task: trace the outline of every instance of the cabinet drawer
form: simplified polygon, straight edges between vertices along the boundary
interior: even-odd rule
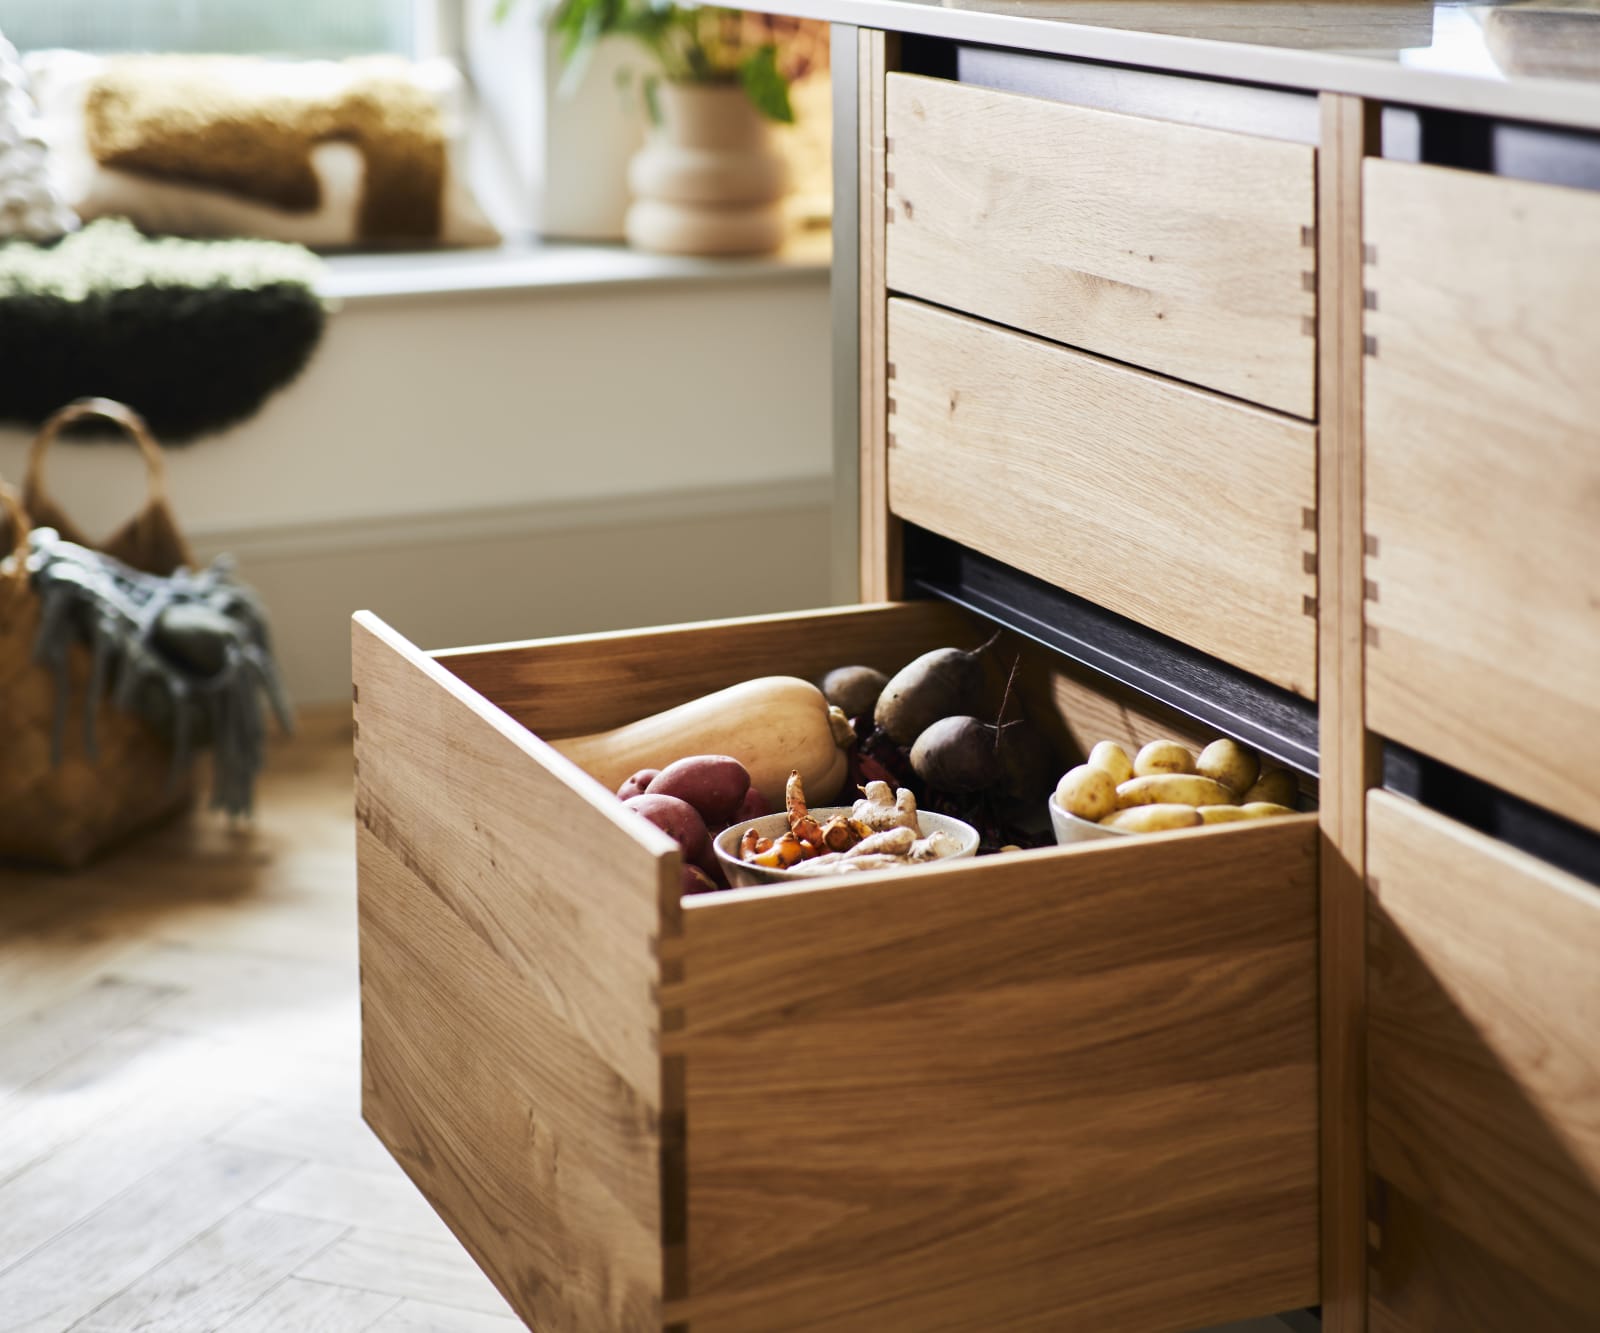
[[[889,502],[892,512],[1310,698],[1316,697],[1315,569],[1316,429],[1298,421],[912,301],[889,301]]]
[[[1069,1326],[1174,1331],[1316,1300],[1316,819],[1306,816],[988,858],[911,873],[703,895],[678,902],[676,848],[538,737],[598,729],[760,673],[816,674],[850,660],[892,668],[935,645],[978,642],[986,630],[951,607],[913,602],[427,656],[364,613],[355,626],[364,1115],[516,1309],[539,1330],[684,1330],[711,1333],[1047,1330]],[[1145,740],[1150,722],[1028,661],[1027,698],[1069,700],[1086,727]]]
[[[1315,150],[1309,146],[1107,112],[919,76],[889,74],[886,95],[887,287],[1308,418],[1315,415]]]
[[[1600,739],[1600,375],[1600,195],[1427,166],[1370,160],[1365,165],[1365,223],[1369,249],[1365,396],[1369,726],[1593,828],[1600,828],[1600,790],[1588,761]]]
[[[1391,793],[1369,796],[1370,949],[1369,956],[1369,1127],[1371,1166],[1379,1181],[1373,1195],[1372,1327],[1420,1333],[1443,1328],[1469,1333],[1600,1328],[1600,969],[1600,890]]]

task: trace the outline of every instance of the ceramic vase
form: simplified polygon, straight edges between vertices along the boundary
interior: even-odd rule
[[[789,186],[788,166],[766,121],[738,86],[663,84],[656,90],[660,122],[651,128],[645,146],[630,160],[628,178],[634,200],[625,219],[628,242],[637,248],[664,253],[703,255],[760,254],[778,249],[785,236],[785,217],[782,201]]]

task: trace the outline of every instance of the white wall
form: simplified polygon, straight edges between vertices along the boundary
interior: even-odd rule
[[[368,606],[428,647],[818,605],[828,600],[829,328],[826,273],[814,270],[696,284],[663,283],[349,300],[332,318],[321,350],[303,377],[240,429],[169,452],[171,490],[179,517],[203,557],[230,548],[272,605],[291,686],[301,700],[343,697],[348,687],[347,615]],[[47,469],[51,490],[90,531],[105,531],[132,510],[140,482],[133,452],[92,445],[57,445]],[[0,431],[0,476],[20,479],[27,436]]]

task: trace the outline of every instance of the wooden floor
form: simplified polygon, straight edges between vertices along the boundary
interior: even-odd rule
[[[511,1333],[522,1327],[359,1119],[358,1017],[348,711],[304,718],[300,738],[275,753],[254,826],[235,830],[208,814],[146,838],[92,870],[70,877],[0,869],[0,1329],[262,1333],[447,1330]]]

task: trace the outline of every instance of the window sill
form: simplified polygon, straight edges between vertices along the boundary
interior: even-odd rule
[[[723,259],[649,254],[618,245],[562,243],[509,244],[495,249],[330,256],[320,290],[323,296],[338,303],[502,293],[795,279],[826,280],[830,262],[830,238],[826,231],[797,236],[778,255]]]

